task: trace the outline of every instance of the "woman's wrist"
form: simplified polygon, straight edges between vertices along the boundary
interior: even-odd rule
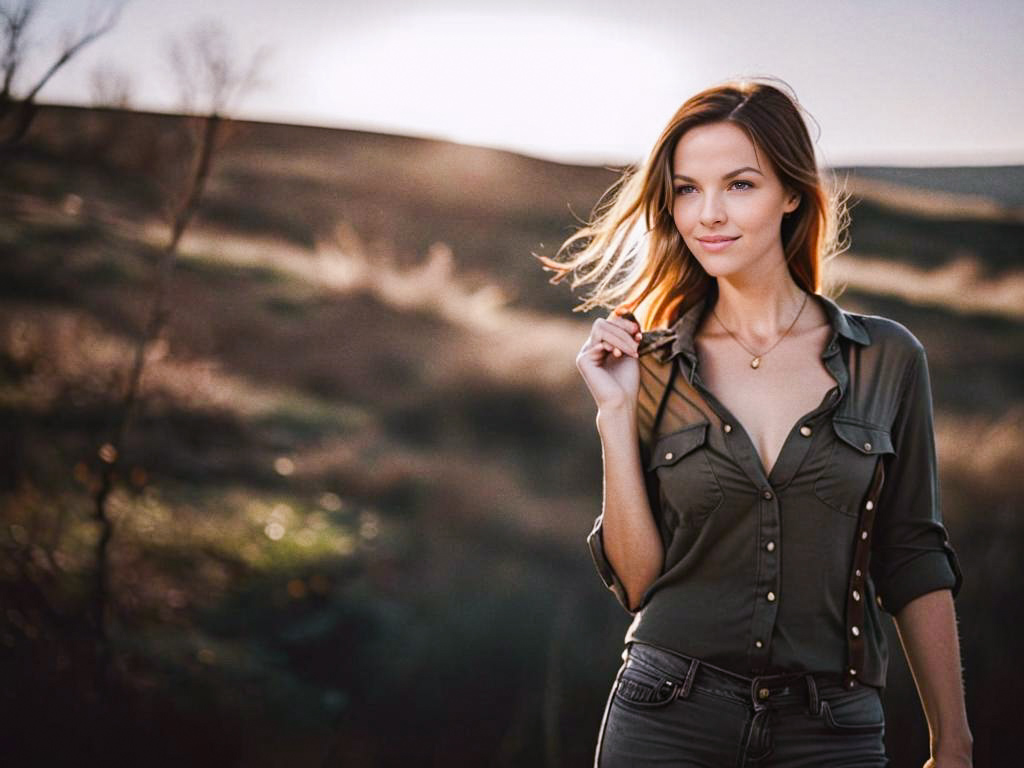
[[[636,417],[635,408],[625,401],[624,401],[618,404],[607,404],[599,408],[596,419],[598,431],[602,438],[612,435],[620,435],[624,433],[633,434],[636,429]]]
[[[948,760],[957,760],[962,764],[970,765],[973,753],[973,738],[969,730],[959,728],[957,731],[946,733],[931,739],[931,754],[936,758],[942,758]]]
[[[952,753],[959,753],[970,755],[973,749],[973,742],[970,733],[953,735],[933,740],[931,746],[933,752],[938,751],[944,751]]]

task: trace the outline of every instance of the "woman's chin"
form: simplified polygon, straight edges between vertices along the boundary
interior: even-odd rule
[[[727,278],[743,270],[741,265],[735,260],[727,257],[703,256],[697,260],[709,277],[716,278]]]

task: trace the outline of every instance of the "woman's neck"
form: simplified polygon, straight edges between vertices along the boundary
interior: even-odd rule
[[[741,288],[720,278],[718,280],[718,296],[714,306],[714,313],[709,313],[709,323],[717,315],[719,325],[723,325],[735,335],[756,345],[760,343],[771,343],[792,326],[791,333],[798,332],[803,327],[817,326],[819,323],[815,313],[806,311],[813,308],[807,305],[801,313],[805,298],[805,291],[798,286],[787,273],[785,280],[768,281],[746,285]],[[800,317],[795,326],[794,321],[799,312]]]

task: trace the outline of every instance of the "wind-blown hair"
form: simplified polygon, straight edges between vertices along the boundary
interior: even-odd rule
[[[846,249],[845,234],[849,218],[845,197],[834,190],[834,178],[829,174],[827,189],[816,163],[814,147],[801,114],[801,107],[788,85],[774,77],[726,81],[692,96],[673,114],[641,167],[628,167],[596,204],[591,220],[562,243],[553,259],[535,254],[546,271],[554,271],[553,284],[572,274],[571,288],[595,282],[597,287],[573,311],[585,312],[595,307],[633,311],[643,329],[666,327],[716,285],[687,247],[673,220],[672,158],[680,137],[693,127],[724,122],[740,126],[773,167],[784,188],[800,193],[800,206],[781,221],[781,237],[786,261],[796,283],[807,292],[820,292],[823,264]]]

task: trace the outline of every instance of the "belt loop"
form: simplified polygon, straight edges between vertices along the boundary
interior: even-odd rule
[[[701,663],[699,659],[691,658],[689,667],[682,687],[678,695],[681,698],[685,698],[689,696],[690,692],[698,667]]]
[[[809,707],[811,716],[819,716],[821,707],[818,689],[812,672],[805,675],[808,692]]]

